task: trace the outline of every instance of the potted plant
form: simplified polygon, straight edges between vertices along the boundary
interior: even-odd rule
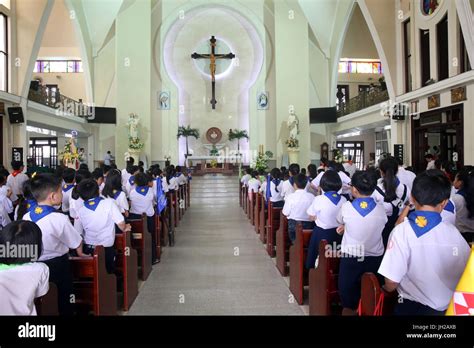
[[[245,138],[246,139],[250,139],[246,130],[234,130],[230,129],[229,132],[228,137],[229,141],[231,141],[237,139],[238,143],[238,155],[240,155],[240,140]]]
[[[196,139],[198,139],[200,135],[199,134],[199,130],[196,128],[191,128],[189,124],[187,127],[183,126],[179,126],[177,136],[178,140],[181,137],[185,137],[186,141],[186,152],[185,156],[186,158],[190,155],[189,154],[188,137],[193,137]]]
[[[272,158],[273,157],[273,153],[271,151],[267,151],[264,153],[259,153],[256,159],[253,167],[258,171],[262,170],[266,170],[268,167],[268,160]]]

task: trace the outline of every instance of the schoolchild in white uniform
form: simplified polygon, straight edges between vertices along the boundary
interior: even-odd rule
[[[248,181],[247,186],[248,184],[248,193],[249,199],[251,199],[253,195],[252,194],[258,192],[261,184],[259,178],[259,174],[257,171],[253,171],[252,174],[252,178]]]
[[[273,168],[267,178],[265,188],[265,198],[266,202],[271,201],[273,207],[283,207],[285,202],[281,193],[283,183],[281,179],[282,174],[279,168]]]
[[[251,179],[252,175],[252,170],[251,168],[247,168],[246,170],[246,174],[242,176],[241,181],[241,183],[245,186],[247,186],[249,180]]]
[[[122,182],[122,189],[125,193],[125,187],[127,182],[132,175],[129,171],[130,169],[134,164],[134,158],[132,157],[130,157],[126,163],[126,167],[125,168],[121,170]]]
[[[49,289],[49,268],[44,263],[36,262],[41,255],[42,247],[42,236],[40,228],[35,224],[29,221],[15,221],[8,225],[0,234],[0,245],[5,249],[15,246],[19,249],[26,247],[33,252],[29,255],[12,257],[6,256],[0,256],[0,315],[16,315],[25,316],[36,315],[36,308],[34,302],[35,298],[46,295]]]
[[[119,170],[111,170],[108,174],[106,183],[102,192],[102,196],[106,199],[113,201],[119,209],[122,214],[126,217],[128,217],[129,211],[129,204],[125,192],[122,191],[121,180],[121,176]]]
[[[11,195],[11,190],[10,192],[7,188],[6,190],[1,190],[0,193],[0,230],[4,227],[11,222],[11,217],[14,210],[13,209],[13,205],[8,195]],[[5,183],[6,179],[4,176],[0,175],[0,183]]]
[[[166,181],[168,188],[168,190],[172,192],[176,191],[179,187],[179,183],[177,178],[176,176],[176,172],[173,166],[171,166],[167,168],[166,173]]]
[[[313,187],[312,182],[318,175],[319,174],[317,170],[317,168],[315,164],[309,164],[307,168],[307,172],[308,182],[306,189],[309,192],[316,196],[316,195],[320,194],[319,193],[317,189]]]
[[[135,174],[135,189],[130,192],[130,208],[129,219],[141,219],[143,214],[147,215],[148,230],[152,237],[152,263],[157,264],[156,246],[155,221],[155,212],[154,208],[155,200],[155,195],[153,191],[153,179],[148,174],[142,173]]]
[[[176,169],[176,173],[175,176],[177,179],[178,184],[179,186],[183,185],[187,183],[187,179],[185,175],[182,173],[182,169],[181,166],[176,166],[175,171]]]
[[[130,225],[126,225],[125,220],[118,207],[113,200],[107,199],[100,197],[98,183],[92,179],[82,180],[78,187],[78,192],[84,203],[83,207],[78,211],[78,217],[75,221],[74,227],[84,237],[83,250],[84,254],[93,255],[95,247],[99,245],[103,246],[105,250],[105,257],[106,269],[109,274],[114,273],[116,252],[114,247],[116,230],[116,225],[120,231],[131,231]]]
[[[294,163],[289,166],[289,177],[288,179],[283,181],[281,191],[281,195],[285,201],[289,195],[295,192],[294,183],[294,177],[296,177],[300,172],[300,168],[299,164]]]
[[[129,173],[131,174],[128,179],[126,183],[125,182],[125,187],[124,192],[126,193],[127,197],[130,197],[130,193],[135,189],[135,178],[138,173],[142,173],[140,167],[136,166],[132,166],[130,167],[129,168]]]
[[[303,229],[314,229],[314,224],[307,212],[308,209],[311,205],[315,196],[305,190],[307,179],[304,174],[298,174],[292,177],[294,181],[294,192],[290,194],[286,197],[284,206],[282,212],[288,219],[288,234],[292,243],[294,243],[296,236],[296,227],[298,223],[302,224]]]
[[[70,168],[66,168],[63,172],[62,177],[64,183],[62,187],[63,195],[61,210],[68,215],[69,211],[69,204],[71,196],[72,191],[75,185],[75,180],[76,174],[75,170],[74,170]]]
[[[90,172],[86,170],[80,170],[76,172],[75,185],[71,192],[69,202],[69,216],[73,219],[77,219],[78,217],[77,213],[81,207],[82,207],[84,202],[83,201],[80,197],[77,191],[77,186],[82,180],[89,179],[92,177]]]
[[[70,299],[73,292],[73,281],[69,259],[69,249],[75,249],[79,256],[83,256],[82,249],[82,239],[80,235],[74,228],[66,215],[58,211],[53,207],[61,204],[62,200],[62,194],[61,179],[51,174],[37,174],[31,181],[30,187],[37,205],[34,209],[24,215],[23,220],[35,222],[40,227],[42,234],[43,253],[39,259],[39,261],[43,262],[49,267],[50,273],[49,281],[55,283],[58,289],[58,301],[59,313],[62,315],[73,315],[73,308]]]
[[[393,229],[400,214],[408,202],[410,195],[410,191],[408,187],[400,182],[397,177],[398,167],[398,162],[393,156],[382,160],[379,165],[380,172],[382,177],[379,181],[372,196],[378,203],[382,203],[385,209],[388,219],[383,232],[383,238],[384,246],[386,246],[390,233]]]
[[[340,260],[338,284],[343,309],[342,315],[356,315],[361,293],[361,277],[366,272],[376,273],[381,262],[384,249],[382,238],[382,234],[387,218],[383,205],[376,202],[371,196],[376,186],[376,178],[366,171],[357,171],[352,178],[352,191],[353,201],[344,203],[336,220],[342,225],[337,228],[338,233],[343,233],[341,248],[342,255]]]
[[[397,176],[400,182],[401,183],[407,186],[410,191],[411,191],[413,184],[414,179],[416,178],[416,174],[411,171],[404,168],[403,166],[403,162],[399,159],[397,159],[398,163],[398,169]]]
[[[440,213],[448,201],[450,194],[450,184],[448,179],[437,171],[427,171],[417,176],[414,182],[411,198],[416,210],[402,223],[395,227],[391,235],[385,255],[378,271],[385,279],[384,289],[389,292],[397,291],[401,299],[396,305],[394,313],[398,315],[443,315],[454,293],[457,284],[465,268],[470,252],[469,246],[454,226],[441,220]]]
[[[331,247],[337,246],[341,243],[342,237],[336,230],[339,225],[337,217],[342,206],[347,200],[337,192],[342,188],[342,182],[339,175],[334,171],[326,171],[323,176],[320,183],[320,187],[325,193],[315,197],[311,205],[307,210],[310,220],[315,221],[315,226],[312,232],[305,265],[307,269],[314,268],[319,251],[319,245],[321,240],[326,240]]]
[[[104,187],[105,183],[104,170],[101,168],[95,168],[93,172],[92,173],[92,177],[97,183],[99,187],[99,192],[101,193]]]
[[[474,234],[474,171],[472,168],[468,168],[461,171],[457,174],[453,183],[456,190],[456,194],[452,195],[451,198],[456,208],[456,219],[455,224],[457,228],[468,242],[472,242]]]
[[[24,167],[23,162],[19,161],[12,161],[11,163],[13,171],[7,178],[7,186],[11,189],[12,193],[10,198],[15,206],[16,205],[18,198],[24,194],[22,190],[24,183],[30,178],[25,174],[23,173]]]
[[[332,161],[331,161],[329,162],[328,163],[327,169],[326,171],[331,170],[333,170],[337,172],[340,178],[342,183],[342,187],[341,188],[338,192],[340,194],[346,195],[350,195],[351,189],[351,178],[346,175],[341,169],[342,165],[337,168],[336,164]],[[320,182],[323,175],[324,175],[325,171],[322,171],[321,171],[311,183],[312,188],[316,190],[319,190],[320,186]]]

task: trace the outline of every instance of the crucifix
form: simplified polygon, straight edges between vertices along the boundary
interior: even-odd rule
[[[214,109],[217,102],[215,98],[215,84],[216,62],[217,59],[231,59],[235,58],[235,54],[231,53],[225,54],[216,54],[215,51],[216,43],[217,39],[213,35],[210,40],[211,50],[211,54],[201,54],[194,52],[191,56],[191,58],[196,59],[209,59],[210,63],[209,67],[210,67],[211,78],[212,88],[212,97],[210,102],[212,106],[212,109]]]

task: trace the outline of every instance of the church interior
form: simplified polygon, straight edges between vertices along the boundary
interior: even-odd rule
[[[472,251],[474,225],[474,0],[0,0],[0,245],[16,241],[15,232],[40,227],[43,250],[38,262],[49,275],[45,291],[38,296],[3,301],[7,274],[19,272],[13,258],[0,254],[0,315],[124,315],[215,315],[364,316],[474,314],[474,257]],[[423,261],[417,246],[445,263],[427,266],[426,277],[442,274],[428,294],[416,284]],[[356,264],[325,253],[332,244],[347,251],[350,240],[361,247],[367,261]],[[375,226],[376,247],[353,231],[361,226]],[[61,235],[55,243],[71,251],[63,253],[51,246],[51,233]],[[461,251],[451,258],[442,247],[445,242]],[[451,224],[443,214],[449,205],[456,212]],[[64,231],[46,221],[56,214]],[[448,241],[439,235],[440,226],[452,232]],[[62,303],[65,295],[73,293],[74,303]],[[44,193],[58,181],[63,189]],[[406,274],[397,269],[394,264],[403,260]],[[370,220],[381,208],[380,224]],[[441,264],[450,265],[451,275],[446,275]],[[98,236],[113,229],[112,239]],[[329,213],[329,203],[339,207],[337,212]],[[396,304],[397,292],[406,305]],[[69,282],[59,268],[67,268]],[[360,217],[359,227],[350,226]]]

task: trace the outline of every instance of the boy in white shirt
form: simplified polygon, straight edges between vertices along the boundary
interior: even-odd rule
[[[30,255],[10,257],[6,255],[0,258],[0,315],[15,315],[24,316],[37,314],[34,302],[35,298],[46,295],[49,289],[49,268],[44,263],[36,262],[41,255],[42,247],[42,234],[40,228],[32,222],[28,221],[15,221],[8,225],[0,234],[0,244],[4,250],[9,250],[14,246],[19,250],[30,250]]]
[[[74,226],[78,232],[84,236],[83,253],[89,255],[93,255],[96,245],[102,245],[105,250],[105,259],[107,272],[113,274],[115,269],[115,260],[116,252],[114,246],[115,240],[116,224],[120,231],[131,231],[130,225],[126,225],[124,218],[115,202],[109,199],[103,199],[99,193],[99,187],[96,181],[92,179],[82,180],[78,187],[78,192],[84,203],[83,207],[78,211],[78,219],[75,220]]]
[[[29,177],[23,173],[24,167],[23,162],[19,161],[12,161],[11,164],[14,171],[8,176],[7,181],[7,186],[12,190],[12,195],[10,198],[15,205],[18,199],[23,193],[22,189],[25,181],[29,180]]]
[[[416,178],[416,174],[411,171],[404,168],[403,166],[403,162],[399,159],[397,159],[398,163],[398,171],[397,176],[401,183],[407,186],[410,191],[411,191],[413,184],[414,179]]]
[[[62,188],[63,194],[62,205],[61,209],[64,213],[69,214],[69,203],[71,196],[72,191],[75,185],[75,181],[76,173],[73,169],[69,168],[66,168],[63,173],[62,176],[64,183],[63,187]]]
[[[1,190],[0,191],[0,232],[3,226],[5,226],[11,222],[11,216],[13,212],[13,205],[9,197],[12,194],[10,190],[2,185],[6,183],[6,178],[2,175],[0,173],[0,186],[4,187],[7,189]]]
[[[285,201],[289,195],[295,192],[294,183],[294,177],[296,177],[300,172],[300,168],[299,164],[294,163],[289,166],[289,179],[284,181],[282,185],[281,194],[281,195]]]
[[[241,181],[241,183],[245,186],[247,186],[249,180],[251,179],[252,175],[252,170],[251,168],[247,168],[246,170],[246,174],[242,176]]]
[[[73,307],[70,300],[73,292],[73,280],[69,258],[69,250],[74,248],[79,256],[83,256],[82,249],[82,239],[80,235],[71,224],[67,216],[57,211],[54,207],[60,205],[62,201],[62,194],[61,179],[51,174],[37,174],[31,181],[30,185],[33,196],[38,205],[32,210],[24,215],[23,220],[35,222],[41,228],[42,236],[43,252],[39,260],[47,265],[50,271],[49,281],[55,283],[58,289],[58,305],[60,315],[73,315]]]
[[[296,236],[296,224],[301,222],[303,229],[314,229],[314,222],[310,220],[310,218],[307,212],[313,201],[314,197],[313,195],[305,190],[307,179],[305,175],[301,174],[292,177],[294,181],[294,192],[286,197],[284,206],[282,212],[288,219],[288,234],[292,243],[294,243]]]
[[[341,248],[342,255],[340,260],[338,284],[339,292],[343,308],[342,315],[356,315],[361,293],[361,276],[367,272],[376,272],[382,260],[384,249],[382,238],[382,232],[387,221],[387,217],[383,205],[376,202],[371,196],[376,186],[376,178],[366,171],[357,171],[352,178],[352,195],[355,199],[351,202],[346,202],[342,207],[336,220],[342,225],[337,228],[337,233],[343,233]]]
[[[142,173],[135,174],[135,188],[130,193],[130,208],[129,219],[142,219],[142,214],[146,214],[147,218],[148,232],[151,233],[152,239],[152,264],[156,264],[158,262],[156,252],[155,217],[154,219],[155,212],[154,208],[155,200],[155,195],[153,191],[153,180],[149,175]]]
[[[455,227],[449,223],[443,222],[440,215],[450,196],[451,186],[448,179],[438,171],[427,171],[417,176],[413,184],[411,199],[415,206],[415,211],[392,231],[385,255],[378,271],[385,279],[384,289],[389,292],[397,291],[401,299],[395,307],[395,315],[443,315],[452,297],[458,282],[465,268],[470,252],[469,246]]]
[[[122,190],[125,191],[125,187],[126,183],[129,179],[132,174],[129,173],[129,169],[134,165],[134,158],[132,157],[130,157],[126,163],[126,168],[125,168],[121,170],[122,182]]]
[[[341,242],[342,238],[336,231],[338,225],[337,217],[342,206],[347,200],[337,192],[342,188],[342,182],[336,171],[326,171],[321,179],[320,186],[324,193],[314,198],[313,202],[307,210],[310,220],[315,221],[315,226],[312,233],[306,260],[306,269],[315,268],[315,262],[318,256],[320,241],[325,239],[335,250]]]
[[[179,186],[183,185],[187,183],[187,179],[185,175],[182,172],[182,170],[180,166],[176,166],[176,173],[175,178],[176,176],[177,180]]]
[[[259,175],[257,171],[253,171],[252,173],[252,177],[248,182],[247,184],[248,188],[248,195],[251,200],[252,197],[252,193],[257,193],[259,190],[261,184],[259,179]]]

